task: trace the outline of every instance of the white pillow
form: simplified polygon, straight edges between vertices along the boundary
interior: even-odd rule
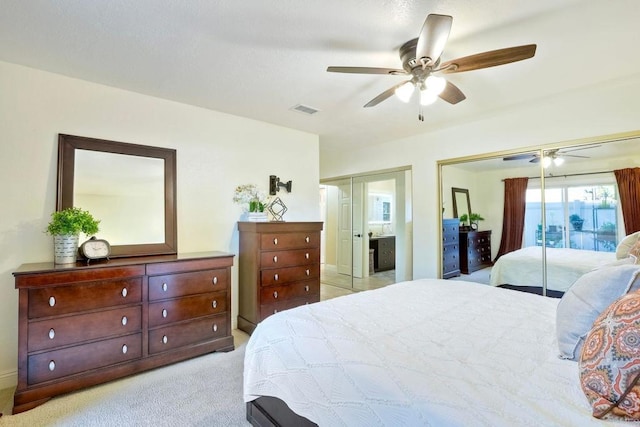
[[[616,258],[621,259],[626,258],[629,254],[630,249],[636,244],[640,237],[640,231],[639,231],[626,236],[618,245],[616,249]]]
[[[596,318],[612,303],[626,293],[640,289],[640,266],[633,264],[624,264],[613,266],[606,266],[589,272],[578,278],[561,299],[557,307],[556,320],[556,330],[559,349],[561,358],[573,360],[578,360],[584,340],[591,329]]]

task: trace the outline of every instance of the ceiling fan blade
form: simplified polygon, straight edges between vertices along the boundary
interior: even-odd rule
[[[529,159],[533,157],[535,158],[536,157],[535,154],[526,153],[524,154],[518,154],[510,156],[507,156],[503,158],[504,161],[519,160]]]
[[[388,89],[381,93],[366,104],[364,106],[365,108],[372,107],[377,105],[381,102],[387,99],[392,96],[397,88],[408,82],[404,81]]]
[[[445,101],[451,104],[456,104],[461,101],[467,98],[462,91],[458,87],[451,83],[447,81],[445,88],[439,97]]]
[[[537,156],[535,157],[529,161],[531,162],[529,163],[538,163],[540,162],[540,158],[541,157]]]
[[[416,59],[419,63],[422,58],[428,58],[431,65],[435,64],[442,53],[448,39],[452,24],[452,17],[448,15],[429,14],[424,23],[417,41],[416,52]]]
[[[452,60],[446,62],[439,67],[439,71],[443,73],[454,73],[467,71],[497,66],[528,59],[534,56],[537,45],[535,44],[526,45],[494,50]]]
[[[561,157],[565,157],[582,158],[591,158],[588,156],[577,155],[567,154],[563,153],[565,152],[560,152],[558,156]]]
[[[327,72],[349,73],[362,74],[375,74],[398,75],[405,75],[408,73],[404,70],[400,69],[383,68],[371,67],[355,67],[331,66],[327,68]]]

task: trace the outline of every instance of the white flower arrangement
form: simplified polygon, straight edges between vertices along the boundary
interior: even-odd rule
[[[234,194],[233,201],[238,204],[243,205],[243,210],[251,212],[263,212],[268,202],[268,195],[263,191],[258,189],[257,185],[253,184],[246,184],[237,186]]]

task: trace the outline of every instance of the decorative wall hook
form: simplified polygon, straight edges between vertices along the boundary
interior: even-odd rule
[[[290,180],[285,183],[281,182],[279,178],[274,175],[270,175],[269,182],[269,194],[271,195],[275,195],[280,189],[280,187],[284,187],[287,191],[287,192],[291,192],[292,186],[292,181]]]

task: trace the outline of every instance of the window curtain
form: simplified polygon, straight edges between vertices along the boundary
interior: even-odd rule
[[[640,168],[630,168],[614,170],[617,183],[623,217],[625,225],[625,231],[627,235],[640,230]]]
[[[505,254],[521,248],[522,244],[525,220],[526,198],[526,191],[529,178],[510,178],[504,180],[504,199],[503,222],[502,236],[498,253],[494,261],[495,261],[501,256]]]

